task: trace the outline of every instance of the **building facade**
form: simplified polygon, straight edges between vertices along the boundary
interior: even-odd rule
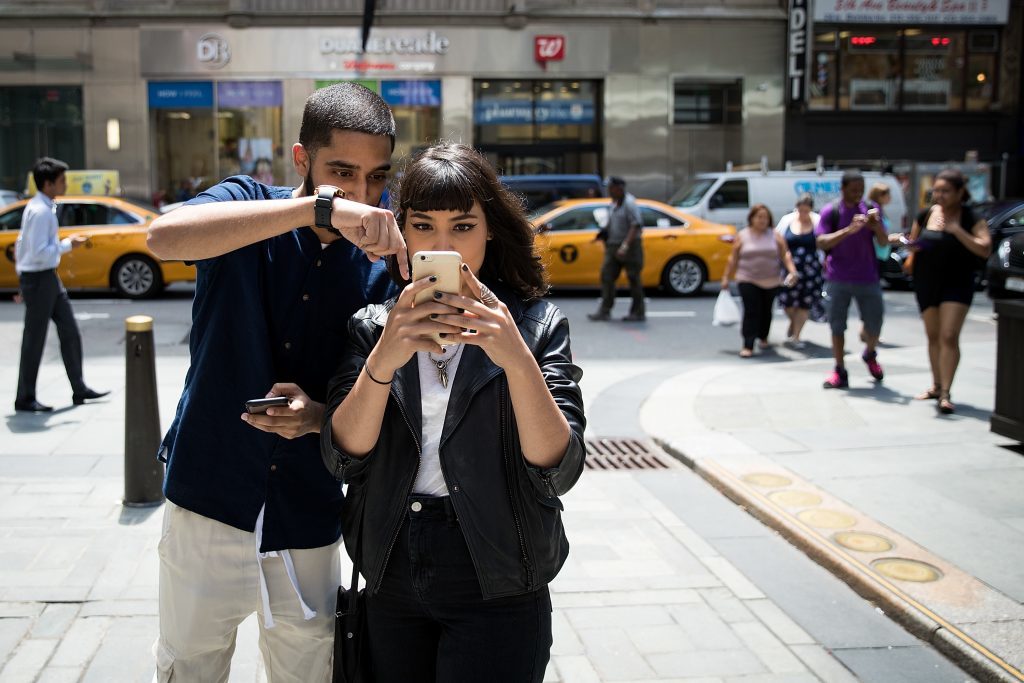
[[[783,162],[786,11],[777,1],[607,0],[432,0],[382,3],[364,53],[359,28],[363,3],[355,0],[174,0],[158,5],[128,0],[82,3],[4,0],[0,12],[0,187],[22,188],[27,168],[40,153],[65,158],[73,167],[118,169],[125,195],[176,201],[239,171],[282,184],[295,184],[290,148],[297,139],[304,99],[319,86],[354,79],[378,91],[394,109],[399,128],[398,159],[437,138],[477,145],[503,173],[591,173],[624,175],[636,194],[665,199],[697,172],[767,159],[775,167]]]
[[[813,160],[820,154],[827,160],[882,160],[924,162],[982,162],[993,169],[992,193],[1020,194],[1024,180],[1021,87],[1024,2],[1015,0],[790,0],[787,48],[787,101],[785,157],[792,160]]]

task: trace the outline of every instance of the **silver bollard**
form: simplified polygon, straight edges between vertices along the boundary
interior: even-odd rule
[[[125,480],[125,492],[123,504],[130,507],[150,507],[163,503],[162,486],[164,475],[164,465],[156,457],[161,439],[157,394],[153,332],[153,319],[148,316],[133,316],[126,318],[126,373],[124,474]]]

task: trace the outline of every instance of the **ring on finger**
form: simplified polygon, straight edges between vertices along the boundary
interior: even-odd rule
[[[489,308],[496,308],[500,302],[490,289],[485,285],[481,284],[480,287],[481,292],[479,301]]]

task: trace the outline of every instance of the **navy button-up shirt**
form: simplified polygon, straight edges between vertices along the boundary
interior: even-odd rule
[[[261,507],[265,505],[262,551],[321,547],[335,542],[341,534],[340,512],[343,496],[339,484],[322,463],[316,433],[290,440],[252,428],[239,418],[247,399],[263,397],[275,382],[293,382],[315,401],[325,403],[327,383],[337,368],[347,336],[347,323],[352,314],[370,303],[381,303],[393,294],[393,285],[382,262],[373,265],[352,243],[342,239],[324,247],[310,227],[297,227],[286,233],[198,263],[190,341],[191,363],[174,421],[161,444],[160,458],[168,463],[164,491],[167,498],[181,507],[245,531],[253,531]],[[190,204],[224,201],[281,199],[292,197],[292,188],[267,186],[245,176],[235,176],[200,194]]]

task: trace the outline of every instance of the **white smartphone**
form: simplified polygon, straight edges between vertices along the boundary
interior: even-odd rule
[[[437,281],[430,287],[418,293],[413,301],[417,305],[433,300],[435,291],[457,294],[461,291],[460,269],[462,261],[461,255],[457,252],[451,251],[421,251],[414,254],[412,258],[412,280],[416,281],[432,275],[437,276]],[[450,345],[455,342],[443,339],[436,333],[431,336],[440,345]]]

